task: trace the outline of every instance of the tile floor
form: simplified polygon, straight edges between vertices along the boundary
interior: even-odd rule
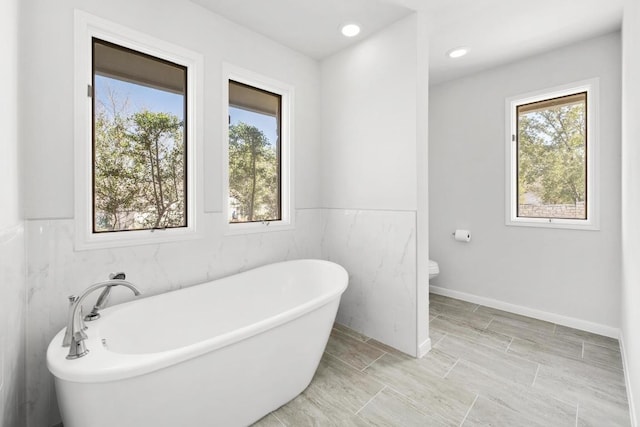
[[[284,426],[537,426],[629,426],[630,422],[619,346],[617,340],[506,312],[437,295],[430,294],[430,331],[432,350],[422,359],[415,359],[340,325],[336,324],[317,372],[310,386],[295,399],[254,424],[259,427]]]

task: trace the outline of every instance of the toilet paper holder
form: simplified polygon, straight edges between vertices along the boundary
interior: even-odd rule
[[[456,241],[464,242],[466,243],[470,242],[471,238],[470,232],[469,230],[457,229],[452,234],[452,235]]]

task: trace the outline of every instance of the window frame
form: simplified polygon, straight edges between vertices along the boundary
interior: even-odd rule
[[[225,62],[223,68],[222,94],[223,106],[222,126],[223,130],[223,151],[222,180],[223,186],[222,199],[222,219],[224,223],[225,235],[254,233],[289,230],[295,228],[294,201],[294,189],[292,176],[293,166],[293,155],[294,127],[293,118],[294,90],[293,86],[258,74],[254,72]],[[229,222],[229,129],[229,80],[258,89],[276,94],[281,96],[280,151],[280,174],[281,220],[244,222]]]
[[[200,164],[202,156],[201,129],[202,101],[197,95],[197,89],[202,87],[202,55],[170,43],[89,14],[75,10],[75,63],[74,84],[75,132],[74,136],[75,198],[75,250],[84,250],[163,243],[201,238],[200,217],[202,177]],[[93,148],[93,85],[92,47],[94,38],[98,39],[186,67],[187,74],[185,130],[186,206],[186,227],[161,229],[127,230],[123,232],[93,232],[93,175],[94,171]]]
[[[507,226],[517,226],[585,230],[600,230],[599,187],[599,78],[594,78],[586,80],[506,98],[505,104],[505,127],[506,131],[505,146],[506,173],[505,182],[505,222]],[[518,183],[517,107],[523,105],[566,96],[586,91],[586,119],[587,123],[586,170],[586,219],[517,217],[518,199],[517,195]]]

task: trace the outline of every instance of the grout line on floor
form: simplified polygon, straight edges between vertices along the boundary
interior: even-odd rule
[[[385,384],[386,388],[387,388],[391,391],[396,394],[409,403],[414,406],[414,409],[418,412],[426,416],[430,415],[438,417],[444,419],[442,415],[435,413],[431,413],[423,408],[423,406],[417,401],[409,397],[405,394],[399,391],[393,387]]]
[[[385,351],[383,351],[383,353],[375,359],[372,361],[366,366],[359,371],[363,372],[368,368],[373,365],[373,364],[379,360],[388,353]]]
[[[583,339],[582,344],[581,358],[584,359],[585,342],[585,341]]]
[[[388,389],[397,394],[408,401],[415,405],[416,407],[420,407],[420,405],[414,400],[410,398],[405,394],[399,391],[390,385],[384,384]]]
[[[479,396],[477,393],[474,399],[474,400],[468,409],[464,417],[459,426],[462,427],[472,409],[476,402]]]
[[[557,326],[558,325],[554,323],[553,331],[553,335],[556,335]]]
[[[494,321],[495,317],[492,316],[490,321],[488,323],[482,330],[486,331],[493,321]]]
[[[460,360],[458,357],[454,363],[445,374],[443,377],[444,378],[446,378],[452,370],[453,370]]]
[[[373,396],[357,411],[355,413],[356,416],[372,401],[381,393],[388,387],[385,384],[381,390],[380,390]]]
[[[475,313],[480,306],[479,303],[472,312],[473,313]]]
[[[576,417],[575,421],[576,423],[576,427],[578,427],[579,411],[579,403],[577,403],[576,406]]]
[[[350,329],[350,330],[359,335],[366,338],[365,340],[360,339],[360,338],[355,336],[347,331],[343,331],[335,328],[332,328],[332,334],[335,333],[344,337],[360,342],[367,343],[371,338],[362,334],[361,334],[356,331]]]
[[[511,337],[511,339],[506,349],[505,348],[505,353],[507,353],[509,351],[510,347],[514,340],[514,337]]]
[[[442,337],[436,342],[434,343],[432,347],[435,348],[448,334],[449,333],[444,333]]]
[[[537,379],[537,376],[539,372],[540,368],[541,365],[538,362],[537,367],[534,377],[531,387],[534,387],[536,379]]]
[[[341,363],[358,372],[362,372],[361,370],[347,362],[343,360],[339,357],[325,350],[325,352],[324,353],[335,359]],[[378,380],[375,380],[378,382],[384,385],[383,383]]]
[[[271,413],[276,419],[283,427],[287,425],[275,414],[275,411]]]

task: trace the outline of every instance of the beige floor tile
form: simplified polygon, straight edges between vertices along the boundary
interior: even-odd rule
[[[447,335],[446,334],[440,330],[431,328],[431,325],[429,328],[429,334],[431,341],[431,345],[432,347],[443,338]]]
[[[492,320],[486,329],[491,331],[509,336],[531,341],[543,344],[553,337],[554,339],[553,330],[545,330],[530,328],[523,322],[517,320],[501,317],[497,317]]]
[[[518,384],[531,385],[533,381],[537,368],[537,364],[514,355],[478,343],[464,338],[448,335],[438,343],[435,348],[445,353],[480,367],[498,376]]]
[[[414,359],[413,357],[406,354],[388,345],[378,341],[374,339],[370,339],[367,343],[372,346],[382,351],[393,354],[400,357],[404,357]]]
[[[285,425],[275,416],[272,412],[252,425],[252,427],[282,427]]]
[[[523,418],[522,414],[512,409],[499,404],[483,396],[479,396],[473,407],[462,425],[464,427],[516,427],[520,426],[525,427],[549,427],[558,425],[551,420],[547,420],[540,422]],[[572,426],[576,424],[574,420],[573,424],[566,424]]]
[[[622,370],[623,368],[621,355],[619,350],[612,349],[608,347],[592,344],[588,342],[584,342],[584,351],[583,358],[586,363],[593,364],[608,369]]]
[[[555,331],[555,335],[561,337],[578,341],[584,341],[609,348],[615,350],[620,351],[619,343],[617,339],[612,338],[564,326],[561,325],[557,325]]]
[[[506,324],[518,327],[530,329],[531,330],[553,334],[555,328],[555,324],[548,322],[500,310],[484,306],[480,306],[476,311],[476,313],[488,315],[493,317],[495,321],[499,320]]]
[[[437,349],[432,348],[423,358],[417,359],[399,351],[391,347],[372,339],[368,343],[394,356],[418,363],[435,375],[442,377],[450,370],[457,360],[457,358],[449,355]]]
[[[465,321],[466,322],[477,328],[484,329],[490,323],[493,318],[491,315],[484,313],[479,313],[444,304],[437,301],[432,301],[430,304],[430,312],[438,317],[442,317]]]
[[[366,342],[370,338],[348,327],[338,323],[334,323],[333,329],[334,327],[334,329],[360,341]]]
[[[622,372],[615,372],[578,361],[567,360],[562,367],[541,365],[537,375],[534,387],[546,392],[550,395],[564,401],[588,406],[595,404],[627,405],[626,389]]]
[[[324,356],[311,384],[300,396],[254,424],[260,427],[303,426],[437,426],[444,425],[485,426],[626,426],[630,425],[624,378],[617,340],[525,317],[432,294],[429,314],[432,349],[423,359],[416,359],[342,325],[335,324]]]
[[[303,393],[297,397],[292,401],[278,410],[276,414],[285,426],[296,427],[326,426],[329,427],[367,427],[370,425],[361,418],[347,411],[340,407],[322,401]]]
[[[501,424],[506,425],[575,426],[576,412],[576,406],[560,401],[526,385],[515,384],[488,371],[461,360],[452,370],[447,377],[451,381],[460,387],[478,394],[480,398],[474,405],[467,418],[470,423],[474,419],[473,425],[480,425],[484,422],[489,422],[494,414],[499,420],[500,418],[518,420],[517,424]],[[487,404],[487,400],[493,404]]]
[[[429,324],[430,332],[440,333],[441,335],[448,334],[469,339],[479,343],[505,351],[512,339],[511,337],[500,333],[475,327],[463,320],[448,318],[443,316],[437,318]]]
[[[456,299],[432,293],[433,294],[429,294],[430,302],[436,302],[450,306],[468,311],[472,311],[476,310],[480,305],[476,304]]]
[[[435,375],[427,368],[417,361],[397,357],[390,354],[386,354],[365,370],[365,372],[404,396],[414,402],[423,413],[441,416],[447,423],[460,423],[474,399],[475,394],[456,386],[442,377]]]
[[[598,403],[584,404],[579,406],[578,411],[577,427],[600,427],[604,426],[611,427],[627,427],[631,426],[630,415],[628,405],[616,405],[599,402]]]
[[[534,341],[527,339],[514,338],[508,350],[509,354],[515,354],[528,360],[552,366],[561,366],[566,363],[567,359],[580,361],[582,358],[582,344],[567,340],[560,339],[556,337],[549,336],[542,340],[537,339]]]
[[[396,427],[398,426],[409,427],[413,426],[420,427],[428,426],[433,427],[458,426],[458,424],[450,421],[449,422],[438,416],[425,414],[421,411],[417,405],[389,388],[386,388],[381,392],[361,410],[358,412],[358,416],[372,426],[381,426]]]
[[[384,351],[334,329],[331,334],[325,351],[357,369],[361,370],[383,355]]]
[[[361,408],[373,397],[384,388],[383,384],[371,377],[349,366],[332,356],[325,354],[311,384],[304,392],[286,405],[277,410],[274,414],[284,424],[290,426],[323,425],[367,425],[354,414]]]

